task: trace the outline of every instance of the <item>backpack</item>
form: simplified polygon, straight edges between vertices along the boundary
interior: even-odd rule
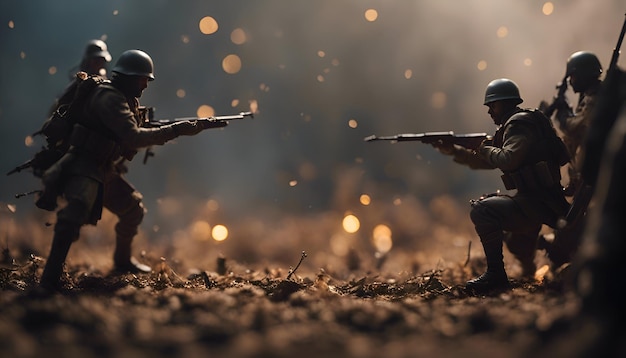
[[[30,167],[33,173],[36,177],[41,178],[47,169],[55,163],[66,153],[70,146],[69,141],[74,126],[78,121],[87,99],[92,91],[101,84],[110,83],[106,78],[96,75],[89,75],[83,71],[76,73],[76,78],[60,99],[58,103],[48,119],[44,122],[40,130],[34,133],[32,137],[40,135],[45,136],[46,144],[40,151],[36,153],[32,159],[10,171],[7,175],[17,172]]]

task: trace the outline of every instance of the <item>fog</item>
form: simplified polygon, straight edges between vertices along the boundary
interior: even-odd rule
[[[463,200],[502,188],[497,171],[475,172],[457,165],[424,143],[364,143],[364,136],[430,131],[491,132],[495,129],[482,104],[485,86],[493,79],[504,77],[514,80],[520,86],[525,107],[536,107],[540,100],[552,98],[570,54],[583,49],[597,54],[605,68],[611,56],[626,10],[622,0],[534,1],[498,0],[438,1],[329,0],[185,1],[7,0],[0,2],[0,153],[0,166],[5,173],[30,158],[41,147],[41,137],[28,147],[25,139],[40,127],[54,98],[62,91],[80,60],[86,41],[96,38],[106,40],[114,62],[124,50],[137,48],[148,52],[154,60],[156,78],[142,96],[141,104],[156,107],[156,118],[197,116],[200,106],[209,105],[218,116],[256,109],[253,120],[234,121],[224,129],[208,130],[194,137],[183,137],[153,150],[157,153],[143,166],[141,152],[130,166],[129,180],[143,193],[149,211],[164,197],[181,196],[217,202],[226,215],[253,214],[260,210],[308,213],[335,208],[340,197],[358,204],[358,195],[365,193],[374,199],[391,201],[397,195],[412,195],[422,201],[446,193]],[[0,204],[16,206],[18,213],[36,210],[31,198],[14,199],[14,194],[39,188],[39,183],[29,172],[0,177]],[[236,54],[243,63],[239,72],[226,74],[221,63],[228,54]],[[203,34],[199,27],[200,19],[209,16],[220,26],[214,34]],[[245,41],[237,45],[231,38],[234,30],[245,33]]]

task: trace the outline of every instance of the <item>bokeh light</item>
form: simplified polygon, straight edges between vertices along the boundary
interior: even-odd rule
[[[487,68],[487,62],[484,60],[482,60],[478,62],[477,67],[478,70],[483,71]]]
[[[201,19],[199,23],[199,28],[202,34],[209,35],[214,33],[217,32],[217,31],[219,27],[217,22],[213,17],[207,16]]]
[[[241,70],[242,64],[240,57],[234,54],[229,54],[223,59],[222,63],[222,67],[225,72],[229,74],[235,74],[239,72]]]
[[[216,200],[212,199],[211,199],[207,201],[206,206],[210,211],[217,211],[219,208],[219,204]]]
[[[351,243],[349,239],[345,236],[340,234],[334,234],[330,239],[330,248],[333,253],[338,256],[345,256],[349,253]]]
[[[223,241],[227,239],[229,234],[227,227],[219,224],[214,226],[211,233],[214,240],[217,241]]]
[[[525,58],[523,62],[526,67],[527,65],[527,67],[532,65],[532,59],[528,58]]]
[[[325,57],[325,52],[321,50],[320,49],[317,53],[317,55],[321,58]]]
[[[441,109],[445,107],[447,102],[447,97],[446,93],[439,91],[432,94],[431,99],[431,106],[436,109]]]
[[[554,4],[551,2],[547,2],[543,4],[542,10],[543,14],[548,16],[552,14],[554,10]]]
[[[350,233],[354,233],[358,231],[360,227],[360,222],[358,218],[354,215],[353,214],[349,214],[344,217],[342,224],[343,228],[346,232]]]
[[[373,230],[372,243],[378,253],[386,253],[391,250],[393,245],[392,236],[392,231],[387,225],[379,224]]]
[[[359,199],[360,203],[365,206],[366,206],[370,205],[371,201],[371,200],[370,196],[366,194],[362,194]]]
[[[190,232],[191,237],[196,241],[209,241],[211,238],[211,227],[209,223],[203,220],[197,220],[192,224]]]
[[[376,21],[378,17],[378,11],[374,9],[369,9],[367,10],[366,10],[364,15],[366,20],[370,22]]]
[[[181,41],[186,44],[190,42],[190,40],[189,36],[185,35],[182,35],[181,37]]]
[[[289,181],[289,186],[292,187],[296,186],[298,183],[298,181],[296,180],[293,180]]]
[[[234,108],[238,106],[240,101],[238,100],[240,99],[233,99],[231,102],[231,107],[233,107]]]
[[[57,73],[57,68],[55,66],[51,66],[50,68],[49,66],[48,73],[51,75],[53,75]]]
[[[507,37],[509,32],[507,27],[506,26],[502,26],[498,28],[496,32],[497,36],[497,37],[502,38]]]
[[[404,73],[404,75],[405,79],[409,79],[412,78],[413,73],[411,69],[406,69]]]
[[[15,25],[13,21],[12,20],[8,22],[8,27],[12,29],[13,29]]]
[[[34,139],[33,137],[29,135],[30,136],[26,136],[24,142],[27,147],[33,146],[34,144]]]
[[[186,91],[183,89],[178,89],[176,92],[176,96],[179,98],[184,98],[186,95]]]
[[[348,126],[351,128],[357,128],[358,126],[358,122],[354,119],[350,119],[348,122]]]
[[[240,28],[235,28],[231,33],[230,38],[233,43],[239,45],[245,44],[247,40],[247,36],[244,30]]]
[[[197,117],[204,118],[215,116],[215,111],[213,107],[208,105],[201,105],[197,110]]]

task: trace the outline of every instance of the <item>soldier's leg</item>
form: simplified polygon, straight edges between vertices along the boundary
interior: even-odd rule
[[[66,183],[64,191],[64,195],[67,201],[67,205],[57,213],[57,221],[54,228],[54,235],[50,252],[48,256],[40,282],[40,286],[46,289],[53,290],[57,288],[59,284],[60,277],[63,271],[63,266],[72,243],[78,239],[79,235],[80,229],[89,219],[92,208],[98,197],[99,183],[88,178],[82,177],[71,177]]]
[[[142,202],[142,196],[134,187],[120,176],[113,176],[105,183],[104,198],[104,206],[118,217],[119,220],[115,227],[116,237],[116,244],[113,257],[114,263],[114,269],[119,272],[150,272],[151,268],[136,261],[132,256],[132,242],[138,231],[138,227],[142,221],[145,213],[145,209]]]
[[[485,254],[487,262],[487,271],[478,278],[468,281],[466,288],[473,290],[477,292],[481,292],[509,287],[508,278],[504,268],[503,255],[503,243],[505,236],[505,231],[515,232],[522,230],[528,226],[529,220],[524,214],[516,203],[510,197],[498,195],[486,198],[472,203],[472,208],[470,213],[470,217],[475,226],[476,231],[480,238]]]
[[[522,277],[527,278],[533,278],[536,271],[536,265],[534,261],[537,245],[537,240],[538,234],[542,226],[538,224],[536,225],[529,225],[528,230],[512,232],[505,237],[505,244],[509,250],[520,263],[522,267]]]

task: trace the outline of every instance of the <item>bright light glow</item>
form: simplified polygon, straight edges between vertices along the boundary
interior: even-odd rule
[[[373,231],[373,235],[372,242],[377,252],[383,253],[387,253],[393,246],[391,229],[387,225],[380,224],[375,227]]]
[[[534,277],[536,281],[543,281],[543,280],[545,276],[548,272],[550,268],[549,269],[549,265],[544,265],[536,271]]]
[[[358,122],[354,119],[350,119],[348,122],[348,126],[351,128],[357,128],[358,124]]]
[[[222,225],[215,225],[213,228],[212,232],[212,236],[215,241],[223,241],[227,239],[228,235],[228,230],[226,226]]]
[[[360,223],[358,218],[355,215],[349,214],[344,217],[342,224],[344,230],[349,233],[354,233],[358,231],[360,227]]]
[[[370,205],[371,201],[371,200],[370,196],[366,194],[362,194],[359,199],[361,204],[365,206],[366,206]]]
[[[547,2],[543,4],[542,10],[543,14],[548,16],[552,14],[554,10],[554,4],[551,2]]]
[[[197,117],[204,118],[211,117],[215,115],[215,111],[214,108],[208,105],[201,105],[197,110]]]
[[[222,63],[222,67],[225,72],[229,74],[233,74],[237,73],[241,70],[242,64],[241,60],[238,55],[233,54],[229,54],[223,59]]]
[[[240,28],[237,28],[231,32],[231,37],[230,35],[231,41],[235,44],[240,45],[245,43],[247,40],[247,36],[244,30]]]
[[[487,68],[487,62],[483,60],[482,60],[478,62],[477,67],[478,70],[483,71]]]
[[[292,187],[296,186],[298,184],[297,180],[292,180],[289,182],[289,186]]]
[[[378,13],[377,10],[373,9],[370,9],[366,10],[364,15],[366,20],[370,22],[376,21],[378,17]]]
[[[218,29],[219,27],[217,22],[213,17],[207,16],[201,19],[199,23],[199,28],[202,34],[209,35],[215,33]]]

